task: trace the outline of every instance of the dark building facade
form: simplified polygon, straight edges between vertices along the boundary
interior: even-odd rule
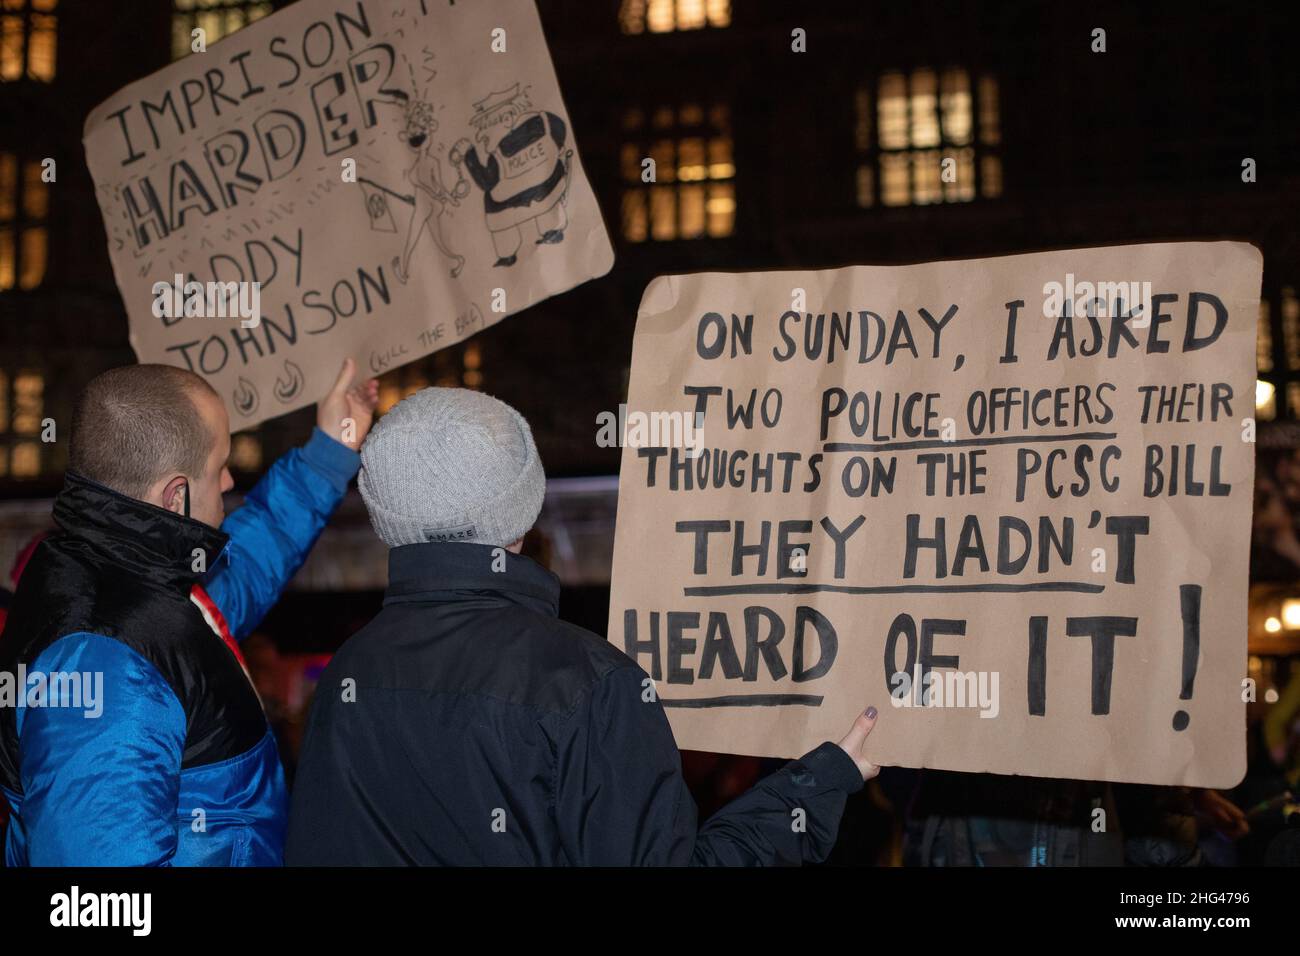
[[[597,416],[625,400],[636,311],[646,284],[660,274],[895,264],[1141,241],[1236,238],[1259,246],[1265,261],[1258,339],[1257,416],[1300,426],[1300,81],[1290,4],[985,2],[949,0],[537,0],[577,143],[617,253],[611,272],[381,378],[381,407],[426,384],[480,387],[519,408],[533,426],[551,482],[540,525],[541,555],[564,582],[561,616],[604,633],[619,451],[596,444]],[[93,374],[135,360],[81,141],[86,114],[115,91],[189,53],[192,29],[204,29],[208,43],[288,4],[283,0],[0,0],[0,586],[15,552],[49,521],[49,500],[61,486],[73,399]],[[346,500],[291,588],[245,647],[291,764],[307,701],[327,655],[379,609],[385,554],[355,493]],[[1267,451],[1262,434],[1256,497],[1248,675],[1266,689],[1293,679],[1300,613],[1300,438]],[[314,416],[306,409],[236,436],[230,467],[243,491],[280,452],[306,438]],[[863,803],[846,820],[840,843],[859,859],[887,857],[888,814]],[[705,813],[743,784],[736,764],[688,754],[688,773]]]
[[[1219,3],[1090,5],[829,0],[802,5],[763,0],[541,0],[539,6],[580,149],[618,253],[613,272],[383,378],[385,405],[427,383],[483,388],[517,406],[532,420],[548,470],[557,475],[614,473],[617,451],[595,445],[596,415],[624,398],[637,303],[648,280],[662,273],[896,263],[1145,240],[1235,238],[1258,244],[1266,259],[1260,333],[1261,417],[1300,418],[1300,250],[1295,229],[1300,203],[1299,78],[1284,6]],[[82,122],[92,107],[122,86],[185,54],[191,28],[202,26],[213,39],[284,4],[237,0],[2,0],[0,55],[0,496],[45,497],[57,489],[65,458],[57,430],[66,427],[75,391],[98,370],[134,360],[81,144]],[[233,464],[241,486],[309,428],[306,412],[269,422],[236,443]],[[644,159],[655,160],[656,182],[642,182]],[[954,182],[939,175],[945,159],[957,170]]]

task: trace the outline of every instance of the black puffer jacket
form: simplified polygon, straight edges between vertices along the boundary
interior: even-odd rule
[[[321,677],[305,738],[292,800],[286,862],[292,865],[739,865],[794,864],[824,860],[834,841],[847,794],[862,788],[860,773],[842,749],[829,742],[768,777],[699,827],[670,727],[643,670],[604,639],[557,619],[558,579],[529,559],[483,545],[455,543],[409,545],[391,550],[389,587],[381,614],[345,644]]]

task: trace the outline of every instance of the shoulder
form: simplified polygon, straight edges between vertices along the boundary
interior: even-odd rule
[[[70,720],[73,726],[101,735],[114,726],[147,724],[149,733],[179,739],[185,735],[186,715],[172,685],[155,664],[125,642],[103,634],[81,631],[65,635],[52,642],[26,668],[23,691],[27,706],[19,710],[18,730],[21,734],[24,715],[29,720],[40,718],[39,723],[64,728]]]
[[[617,648],[595,633],[538,611],[518,606],[468,610],[416,606],[391,606],[345,642],[320,679],[324,686],[337,686],[344,678],[353,678],[355,686],[477,696],[518,705],[540,713],[570,713],[596,685],[619,671],[631,669],[630,678],[639,673],[639,668]]]
[[[186,646],[194,611],[185,595],[142,586],[124,570],[87,565],[73,555],[51,547],[25,573],[6,628],[6,659],[32,665],[59,644],[58,654],[82,653],[124,660],[133,656],[152,662],[160,671],[168,671],[167,662],[178,657]]]
[[[635,666],[632,661],[605,638],[580,626],[562,620],[528,612],[538,620],[534,643],[540,657],[553,660],[562,666],[576,668],[588,676],[593,682],[622,667]]]
[[[53,641],[27,666],[29,682],[39,679],[52,688],[61,683],[68,687],[78,679],[100,679],[110,687],[148,693],[153,698],[168,705],[179,702],[174,689],[157,664],[136,647],[118,637],[87,631],[78,631],[64,635]]]
[[[515,615],[520,626],[516,639],[509,642],[509,649],[528,670],[543,676],[557,692],[553,704],[558,709],[568,709],[599,686],[612,680],[640,683],[641,669],[617,647],[600,635],[574,624],[544,615],[520,609]]]

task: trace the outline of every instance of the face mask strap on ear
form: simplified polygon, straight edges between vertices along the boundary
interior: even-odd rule
[[[183,513],[184,517],[189,518],[190,516],[190,487],[187,479],[183,484],[184,492],[184,508]]]

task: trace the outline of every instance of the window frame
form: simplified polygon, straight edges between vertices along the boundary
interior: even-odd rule
[[[672,25],[669,29],[657,30],[651,28],[651,8],[656,0],[620,0],[617,15],[619,31],[624,35],[631,36],[660,35],[659,36],[708,30],[727,29],[732,25],[734,13],[731,0],[699,0],[703,19],[697,26],[680,26],[682,0],[657,0],[672,6]],[[715,5],[725,6],[722,18],[725,22],[718,23],[711,9]],[[640,2],[640,11],[632,9],[632,4]]]
[[[0,2],[0,57],[2,57],[5,21],[16,20],[21,22],[21,38],[18,51],[20,66],[17,77],[5,78],[3,69],[4,63],[0,58],[0,84],[24,82],[50,84],[58,80],[60,59],[58,54],[59,26],[58,0],[42,0],[49,3],[49,10],[38,10],[33,5],[33,0],[21,0],[21,8],[12,9]],[[52,39],[50,76],[46,77],[34,75],[32,67],[34,24],[37,19],[49,22]]]
[[[0,233],[10,233],[12,248],[12,269],[13,279],[11,284],[0,284],[0,294],[37,291],[45,283],[50,271],[50,225],[52,220],[50,209],[53,193],[43,179],[43,160],[20,151],[0,150],[0,163],[12,158],[14,165],[14,184],[8,198],[13,204],[13,215],[0,220]],[[30,286],[23,286],[24,236],[35,229],[42,232],[43,260],[40,277]],[[40,182],[44,205],[44,216],[38,218],[28,213],[28,176],[29,166]]]
[[[854,161],[853,202],[859,210],[904,209],[920,207],[962,205],[1000,200],[1004,194],[1002,175],[1002,87],[993,71],[977,69],[965,63],[948,63],[940,67],[921,65],[880,70],[863,79],[854,89],[852,106]],[[947,183],[940,181],[940,198],[917,202],[918,183],[914,156],[936,151],[940,162],[966,149],[971,150],[973,189],[970,198],[948,198]],[[898,75],[903,81],[905,112],[903,120],[908,142],[904,146],[886,147],[881,145],[880,89],[884,78]],[[965,74],[970,102],[970,132],[965,143],[953,141],[944,114],[944,75],[958,69]],[[932,73],[935,79],[935,118],[939,135],[937,143],[931,146],[915,145],[912,139],[915,126],[914,103],[916,77],[923,72]],[[907,164],[908,202],[885,203],[884,172],[886,157],[899,157]],[[991,138],[985,134],[982,84],[986,79],[995,82],[996,128]],[[985,162],[994,159],[999,167],[995,193],[988,195],[991,182],[986,176]],[[869,202],[862,201],[864,172],[870,179]],[[864,99],[870,112],[865,124],[861,113]]]
[[[637,245],[731,239],[735,234],[738,203],[734,131],[731,104],[722,98],[713,98],[705,102],[661,102],[648,109],[636,106],[626,108],[623,112],[618,158],[620,191],[619,236],[623,242]],[[698,234],[682,235],[683,192],[695,188],[703,191],[703,223]],[[726,186],[731,203],[729,228],[718,235],[711,232],[708,206],[713,197],[711,186]],[[704,175],[698,179],[684,180],[680,178],[682,143],[696,139],[702,143]],[[652,182],[641,181],[641,163],[647,158],[653,158],[665,142],[671,146],[672,179],[665,181],[661,162],[656,161],[656,179]],[[655,198],[666,190],[671,192],[673,212],[671,236],[658,237],[655,233]],[[644,217],[645,233],[638,239],[629,235],[629,199],[640,196],[640,207]],[[726,141],[727,175],[714,176],[711,169],[716,164],[710,154],[711,142]],[[696,123],[683,123],[683,112],[691,107],[700,111],[701,119]],[[672,123],[656,124],[656,115],[665,110],[672,110]],[[625,155],[630,149],[637,155],[635,173],[626,165]],[[629,126],[628,116],[638,111],[642,119]]]
[[[17,363],[0,365],[0,481],[9,482],[37,481],[47,476],[48,459],[41,436],[45,419],[49,417],[47,407],[49,393],[47,370],[33,366],[29,363]],[[14,429],[14,418],[17,411],[18,380],[25,375],[36,375],[40,383],[36,428],[30,432],[19,432]],[[20,475],[14,474],[14,456],[16,451],[27,446],[33,447],[36,457],[36,467],[34,471]]]
[[[205,14],[220,14],[223,18],[222,32],[217,36],[205,36],[205,44],[209,46],[276,12],[280,5],[274,0],[172,0],[170,20],[171,44],[171,61],[176,62],[191,54],[192,31],[200,26],[199,17]],[[224,24],[227,13],[238,11],[244,14],[243,23],[234,30],[227,30]],[[248,18],[248,13],[251,8],[269,8],[255,19]],[[180,48],[182,34],[185,39],[183,53]],[[180,2],[189,2],[189,7],[182,9]]]

